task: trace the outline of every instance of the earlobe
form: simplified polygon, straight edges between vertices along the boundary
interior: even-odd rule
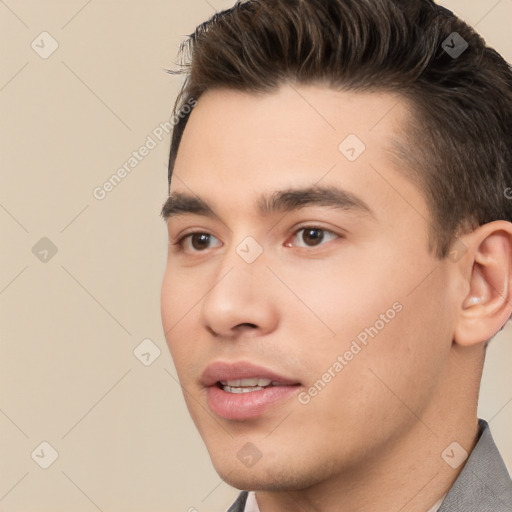
[[[464,268],[469,291],[463,299],[459,308],[454,337],[454,342],[463,346],[477,345],[491,339],[504,325],[512,313],[512,223],[504,221],[497,221],[481,226],[466,237],[464,242],[468,247],[469,259],[464,260],[461,265],[470,265],[470,269]]]

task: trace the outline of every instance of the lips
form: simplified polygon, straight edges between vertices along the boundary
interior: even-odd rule
[[[247,362],[232,363],[216,362],[208,366],[202,376],[201,383],[207,390],[207,400],[209,409],[218,416],[231,420],[247,420],[263,415],[271,406],[275,406],[297,393],[300,383],[263,367],[257,366]]]

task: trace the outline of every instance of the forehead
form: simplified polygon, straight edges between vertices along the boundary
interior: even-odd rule
[[[339,91],[323,86],[303,86],[287,85],[272,93],[256,94],[225,90],[212,90],[201,97],[188,122],[177,157],[170,192],[182,192],[236,203],[241,207],[245,207],[263,193],[269,194],[277,190],[318,185],[337,185],[361,197],[372,196],[371,200],[386,208],[386,202],[396,202],[399,194],[406,194],[419,210],[426,211],[421,193],[397,171],[396,159],[391,147],[405,127],[409,116],[406,102],[399,97],[388,93],[367,93]]]

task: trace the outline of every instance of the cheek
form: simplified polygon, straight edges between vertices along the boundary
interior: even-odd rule
[[[377,330],[360,330],[364,337],[338,335],[319,349],[309,351],[310,369],[306,386],[306,395],[302,395],[302,405],[297,409],[294,419],[305,428],[314,429],[324,440],[327,432],[336,432],[328,438],[332,450],[340,454],[353,450],[350,456],[356,457],[358,450],[364,451],[366,446],[383,443],[407,429],[415,420],[414,414],[421,415],[435,395],[435,389],[441,373],[439,355],[429,344],[431,340],[417,329],[418,319],[415,315],[409,316],[412,305],[409,301],[384,327],[369,319],[367,324]],[[359,330],[354,325],[351,330]],[[366,344],[358,340],[365,339]]]
[[[307,358],[311,371],[309,377],[311,381],[319,379],[336,361],[338,356],[345,356],[346,363],[366,375],[365,386],[386,388],[368,369],[373,369],[388,385],[420,398],[436,379],[449,345],[450,319],[445,293],[445,279],[440,270],[425,280],[436,264],[424,258],[406,258],[412,262],[408,266],[395,254],[374,251],[369,257],[360,257],[349,265],[339,261],[309,269],[300,280],[288,273],[287,280],[295,283],[294,291],[309,308],[309,313],[301,306],[292,314],[297,334],[303,341],[302,356]],[[340,388],[341,396],[345,394],[341,388],[346,386],[353,393],[359,393],[361,382],[346,376],[336,382],[347,379]],[[375,389],[368,394],[375,396]],[[434,326],[431,318],[437,319]]]
[[[197,320],[192,326],[191,322],[193,315],[198,313],[195,307],[200,299],[202,293],[191,282],[184,279],[182,273],[169,263],[163,277],[161,292],[161,312],[163,329],[168,346],[178,371],[180,370],[182,361],[186,361],[190,356],[189,352],[195,344],[187,343],[187,339],[194,337],[194,328],[197,328]]]
[[[437,389],[444,375],[451,345],[451,317],[444,290],[443,278],[437,275],[430,282],[426,281],[411,293],[417,279],[402,282],[410,289],[406,292],[400,289],[388,296],[381,309],[374,310],[373,315],[367,318],[367,324],[360,333],[364,333],[367,343],[354,359],[351,370],[355,370],[360,376],[355,381],[345,382],[347,390],[355,396],[359,395],[358,402],[371,404],[370,409],[391,425],[400,417],[404,423],[413,419],[412,411],[419,415],[436,396]],[[384,307],[392,299],[397,299],[395,305],[399,304],[400,311],[384,311]],[[384,322],[379,322],[380,318],[384,318]],[[380,317],[380,313],[384,313],[384,317]]]
[[[161,292],[161,312],[163,328],[167,339],[176,317],[176,307],[178,306],[177,295],[174,281],[172,277],[172,272],[168,267],[165,271],[162,283]]]
[[[188,268],[181,266],[170,257],[164,273],[161,290],[161,308],[162,318],[166,331],[174,325],[181,324],[195,308],[204,296],[208,289],[205,283],[205,275],[194,268]]]
[[[283,281],[289,285],[296,297],[289,296],[288,303],[297,305],[292,309],[282,310],[284,317],[292,314],[297,323],[301,323],[303,327],[314,324],[319,334],[328,338],[348,339],[374,324],[381,314],[390,309],[401,296],[400,288],[391,277],[395,271],[391,268],[387,269],[383,260],[373,261],[360,252],[348,251],[328,261],[309,262],[300,269],[295,267],[283,268],[281,274]]]

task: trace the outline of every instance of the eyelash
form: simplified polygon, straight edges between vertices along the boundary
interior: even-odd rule
[[[338,238],[343,238],[342,236],[332,231],[322,227],[314,225],[309,225],[307,226],[303,226],[296,230],[293,234],[292,238],[296,238],[297,234],[303,231],[320,231],[325,234],[333,235]],[[206,235],[211,236],[211,234],[207,232],[201,231],[194,231],[186,234],[179,238],[173,245],[177,247],[179,252],[185,252],[184,245],[185,241],[195,235]],[[312,249],[319,246],[326,245],[322,239],[318,246],[305,246]],[[203,252],[207,252],[208,248],[204,250],[193,250],[194,253],[198,254]],[[287,243],[286,247],[290,247]],[[303,249],[306,247],[298,247]]]

